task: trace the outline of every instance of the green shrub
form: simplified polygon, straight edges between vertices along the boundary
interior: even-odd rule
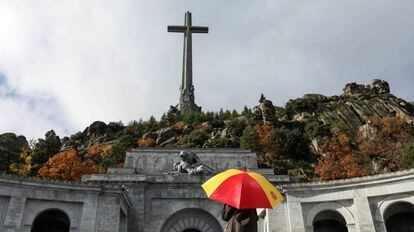
[[[21,136],[16,136],[16,134],[12,133],[3,133],[5,134],[0,134],[0,172],[9,172],[9,167],[12,163],[17,162],[20,160],[20,154],[23,148],[28,146],[27,142],[25,137]]]
[[[401,163],[407,168],[414,168],[414,144],[409,144],[411,145],[406,146],[401,155],[400,158]]]
[[[38,164],[43,164],[48,161],[49,158],[55,155],[60,151],[61,145],[60,139],[53,130],[51,130],[45,134],[45,139],[39,139],[35,146],[32,156],[32,159],[33,163]]]
[[[246,126],[241,137],[240,138],[240,146],[241,148],[250,150],[255,152],[259,152],[261,149],[261,148],[259,140],[260,140],[259,136],[256,131],[252,126],[248,125],[249,126]]]
[[[237,137],[238,137],[242,136],[243,132],[247,125],[247,123],[243,120],[239,120],[235,118],[230,120],[229,120],[226,126],[228,129],[229,133]]]
[[[327,134],[329,133],[329,129],[319,121],[309,121],[311,122],[307,122],[304,129],[305,131],[306,136],[310,139],[312,139],[318,136],[322,136]]]
[[[309,147],[310,141],[305,137],[304,137],[302,132],[298,129],[288,129],[285,127],[275,129],[272,138],[275,143],[276,147],[277,156],[284,157],[295,160],[311,160],[312,156]]]
[[[294,115],[298,113],[305,112],[313,112],[317,110],[318,106],[318,102],[314,100],[310,99],[298,99],[294,100],[291,100],[287,103],[285,108],[286,112],[286,114],[290,119]]]
[[[193,144],[198,147],[202,147],[204,143],[207,139],[207,135],[204,131],[200,130],[194,130],[187,136],[185,136],[186,141],[184,141],[188,144]]]
[[[99,164],[101,166],[105,168],[112,167],[114,167],[124,162],[126,154],[127,149],[123,146],[118,143],[115,143],[112,148],[107,155],[103,157]]]

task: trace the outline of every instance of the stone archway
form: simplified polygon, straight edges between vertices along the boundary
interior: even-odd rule
[[[221,232],[223,231],[221,226],[215,218],[211,214],[204,210],[195,208],[187,208],[189,209],[184,209],[177,212],[170,216],[167,220],[162,227],[161,232]]]
[[[306,231],[317,231],[319,230],[314,230],[315,222],[320,221],[325,218],[326,219],[333,219],[338,222],[346,226],[347,230],[344,230],[351,232],[356,231],[354,227],[355,223],[354,218],[351,212],[344,206],[338,203],[334,202],[323,202],[325,203],[320,203],[312,207],[307,214],[305,221]],[[319,224],[325,224],[325,222],[321,222],[316,224],[317,227],[322,226]]]
[[[318,213],[313,220],[313,231],[316,232],[348,232],[347,225],[346,221],[342,215],[335,211],[330,210],[326,210]]]
[[[388,207],[387,208],[384,213],[384,219],[387,232],[409,232],[414,231],[414,205],[410,203],[406,202],[398,202],[393,204]]]
[[[66,213],[61,210],[57,209],[49,209],[44,211],[37,215],[33,222],[31,232],[69,232],[70,230],[70,221],[69,217]]]

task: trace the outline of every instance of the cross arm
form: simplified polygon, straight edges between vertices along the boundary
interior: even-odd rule
[[[190,29],[191,32],[196,33],[208,33],[208,27],[202,26],[191,26]]]
[[[184,32],[186,31],[186,27],[184,26],[168,26],[168,32]]]

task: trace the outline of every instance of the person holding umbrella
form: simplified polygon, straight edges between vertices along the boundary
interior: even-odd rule
[[[225,204],[223,204],[221,214],[222,219],[227,222],[225,232],[246,232],[244,231],[252,232],[256,232],[258,231],[257,224],[258,219],[259,219],[257,215],[256,209],[238,209],[229,205]]]
[[[223,220],[227,221],[225,232],[257,232],[257,225],[258,217],[256,212],[256,208],[272,208],[284,199],[276,188],[260,174],[246,170],[230,169],[212,177],[202,185],[202,187],[206,193],[209,199],[223,203],[222,211],[221,215]]]

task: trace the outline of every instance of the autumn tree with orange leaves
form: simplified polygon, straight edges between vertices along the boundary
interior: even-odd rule
[[[55,179],[69,181],[77,181],[81,180],[82,175],[95,173],[99,173],[103,171],[100,167],[95,164],[92,160],[88,159],[82,162],[78,154],[77,149],[72,149],[67,151],[62,152],[50,158],[44,166],[39,170],[38,175],[39,177],[47,179]]]
[[[276,146],[272,139],[273,130],[273,126],[263,125],[256,125],[254,128],[258,136],[259,140],[260,150],[258,150],[258,160],[260,164],[270,167],[272,166],[272,155],[276,153]]]
[[[155,139],[151,138],[143,138],[139,139],[137,143],[140,148],[146,148],[153,147],[157,144],[156,143]]]
[[[372,160],[374,164],[374,169],[372,174],[382,173],[384,170],[389,171],[396,171],[404,169],[404,165],[401,161],[401,157],[407,146],[414,143],[414,127],[412,124],[408,123],[402,118],[396,116],[390,117],[373,117],[370,123],[361,128],[356,137],[356,141],[361,152]]]
[[[111,144],[94,144],[86,149],[84,157],[93,161],[98,164],[104,159],[108,156],[109,153],[112,149],[113,145]]]
[[[367,175],[369,172],[369,164],[368,159],[359,153],[354,147],[355,146],[352,142],[347,134],[341,131],[337,136],[333,136],[327,139],[322,146],[323,153],[320,158],[318,163],[315,167],[315,173],[319,176],[321,180],[329,180],[349,178],[363,176]]]

